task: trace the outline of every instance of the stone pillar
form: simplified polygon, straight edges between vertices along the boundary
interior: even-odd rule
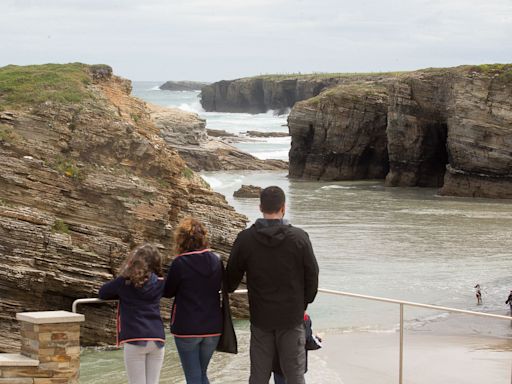
[[[84,321],[84,315],[63,311],[50,311],[48,312],[31,312],[19,313],[15,316],[20,323],[22,344],[21,349],[21,355],[39,361],[38,372],[33,379],[35,384],[79,384],[80,354],[80,323]]]

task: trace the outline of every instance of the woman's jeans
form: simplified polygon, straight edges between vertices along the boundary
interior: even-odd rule
[[[180,358],[182,366],[186,379],[187,384],[209,384],[207,373],[208,364],[217,346],[220,336],[214,336],[212,337],[174,337],[175,341]]]
[[[274,377],[274,384],[286,384],[286,381],[283,375],[279,374],[276,374],[275,372],[273,373]]]
[[[158,384],[159,382],[160,372],[163,364],[165,349],[164,347],[159,347],[154,341],[148,341],[146,346],[135,345],[127,343],[124,344],[124,360],[129,384]]]

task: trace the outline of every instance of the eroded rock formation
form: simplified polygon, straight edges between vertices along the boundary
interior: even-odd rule
[[[199,91],[204,86],[208,85],[209,83],[193,81],[168,81],[158,87],[162,90],[175,91]]]
[[[154,105],[149,105],[150,116],[160,130],[160,134],[169,146],[177,151],[191,169],[195,171],[242,170],[280,170],[288,168],[288,163],[281,160],[262,160],[240,150],[227,142],[226,137],[212,137],[208,135],[205,121],[196,114],[183,111],[176,108],[164,108]]]
[[[290,162],[289,172],[290,177],[329,180],[371,179],[384,178],[388,171],[386,130],[388,97],[383,84],[366,84],[344,85],[333,88],[312,99],[298,103],[293,109],[288,119],[292,144],[289,156]]]
[[[441,69],[432,69],[399,74],[374,81],[357,81],[330,89],[316,97],[296,104],[289,115],[289,125],[292,142],[290,154],[290,176],[330,180],[385,178],[388,186],[409,186],[442,187],[439,193],[449,195],[485,197],[512,198],[512,65],[484,65]]]
[[[206,185],[164,141],[145,103],[129,96],[130,82],[104,71],[97,74],[94,67],[79,64],[0,68],[0,78],[13,84],[0,90],[0,352],[19,349],[15,312],[64,309],[70,310],[73,299],[96,296],[100,285],[115,275],[128,250],[135,245],[147,241],[157,243],[167,265],[173,254],[172,230],[182,217],[189,215],[200,217],[207,225],[211,235],[212,248],[226,258],[236,233],[245,227],[246,218],[233,210],[222,196],[211,191]],[[110,305],[82,306],[79,311],[86,314],[82,340],[83,344],[113,342],[114,312]],[[244,301],[234,297],[236,311],[240,312],[246,309]],[[68,85],[68,75],[78,79],[73,89]],[[37,89],[40,85],[41,92],[27,95],[27,89]],[[167,310],[169,302],[162,306]]]

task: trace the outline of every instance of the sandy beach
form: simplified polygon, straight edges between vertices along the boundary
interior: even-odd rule
[[[450,384],[510,384],[512,375],[512,340],[508,339],[477,336],[439,336],[414,332],[406,332],[404,339],[404,383],[411,384],[443,383]],[[310,353],[309,371],[307,375],[308,381],[316,383],[369,384],[398,384],[399,350],[399,333],[378,333],[356,332],[352,333],[324,336],[324,345],[321,350]],[[322,375],[326,380],[321,382]]]

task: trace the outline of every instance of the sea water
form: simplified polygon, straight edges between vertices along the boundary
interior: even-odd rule
[[[262,186],[277,185],[283,188],[287,196],[286,218],[308,232],[320,267],[320,286],[324,288],[499,314],[508,314],[505,302],[512,285],[512,202],[503,200],[440,197],[434,188],[386,188],[381,181],[327,182],[297,181],[288,179],[286,172],[256,171],[204,172],[202,176],[214,190],[225,195],[228,202],[252,221],[260,216],[257,199],[235,199],[232,194],[242,183]],[[398,326],[399,310],[397,305],[318,294],[316,301],[308,308],[315,330],[329,334],[359,331],[378,332],[395,332]],[[134,95],[154,103],[195,112],[207,120],[208,127],[240,134],[248,130],[283,131],[287,116],[276,116],[271,113],[256,115],[224,113],[205,113],[200,107],[196,92],[159,91],[156,86],[164,82],[134,83]],[[443,335],[483,335],[510,338],[512,334],[510,323],[405,307],[406,328]],[[125,382],[121,351],[109,352],[85,350],[82,356],[81,383],[108,382],[112,384]],[[247,322],[237,322],[241,353],[237,356],[215,355],[210,371],[213,383],[238,383],[246,381],[248,368],[248,339]],[[289,141],[269,140],[238,144],[255,155],[282,157],[289,150]],[[178,357],[174,345],[169,342],[161,383],[183,383]],[[338,383],[337,377],[325,366],[317,377],[314,371],[307,375],[309,383]],[[483,288],[483,305],[477,306],[473,288],[478,282]],[[311,364],[325,364],[312,354]]]

